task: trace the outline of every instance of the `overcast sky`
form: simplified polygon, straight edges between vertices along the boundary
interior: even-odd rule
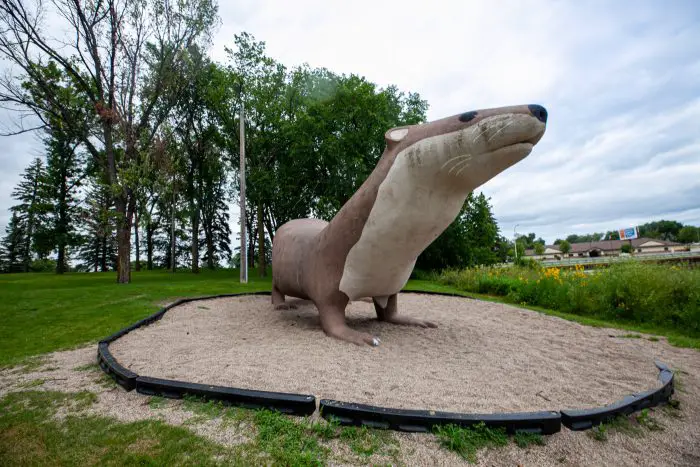
[[[266,42],[268,54],[289,67],[305,63],[343,73],[356,73],[382,86],[396,84],[401,90],[418,92],[431,105],[427,116],[432,120],[470,110],[517,104],[542,103],[549,111],[548,131],[529,157],[479,188],[492,198],[494,212],[504,235],[512,237],[515,224],[519,233],[533,232],[550,242],[567,234],[610,230],[666,218],[700,226],[700,1],[504,1],[419,1],[241,0],[220,3],[221,23],[211,51],[215,60],[226,61],[224,46],[233,47],[233,34],[245,31]],[[34,136],[24,135],[0,139],[0,227],[3,233],[12,199],[8,196],[21,171],[41,149]]]

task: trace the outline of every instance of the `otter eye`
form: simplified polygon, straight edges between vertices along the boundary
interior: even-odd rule
[[[474,111],[470,111],[464,113],[459,116],[459,120],[462,122],[468,122],[475,118],[478,112]]]

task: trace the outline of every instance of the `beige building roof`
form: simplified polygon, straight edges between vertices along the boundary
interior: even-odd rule
[[[619,251],[624,244],[630,243],[630,240],[604,240],[604,241],[572,243],[569,254],[587,253],[591,251],[598,250],[606,252],[610,252]],[[631,240],[632,248],[640,248],[676,246],[681,244],[658,239],[644,238],[645,237]],[[562,253],[558,245],[545,245],[545,254],[555,254]],[[535,255],[534,249],[529,249],[524,252],[527,256]]]

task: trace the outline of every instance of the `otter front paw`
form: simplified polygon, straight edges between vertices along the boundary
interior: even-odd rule
[[[345,326],[337,329],[331,329],[326,331],[326,334],[331,337],[358,345],[369,345],[375,347],[379,346],[381,342],[379,338],[368,333],[360,332]]]

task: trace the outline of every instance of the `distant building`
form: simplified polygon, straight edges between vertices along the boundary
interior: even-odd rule
[[[525,256],[540,260],[558,259],[584,257],[617,256],[621,255],[621,249],[624,244],[631,244],[633,254],[637,255],[642,254],[657,254],[666,252],[683,251],[688,250],[688,246],[681,244],[657,239],[645,238],[639,238],[631,240],[612,240],[577,243],[572,243],[570,250],[566,255],[561,252],[558,245],[546,245],[543,255],[537,255],[534,249],[525,250]]]

